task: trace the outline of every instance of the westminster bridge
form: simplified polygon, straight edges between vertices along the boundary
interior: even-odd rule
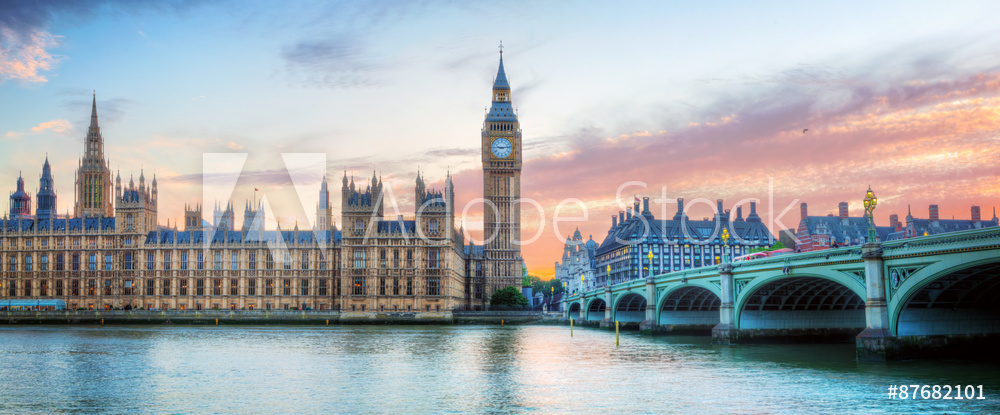
[[[890,360],[974,349],[1000,340],[1000,227],[981,229],[724,264],[656,275],[568,296],[563,311],[578,323],[614,327],[614,322],[648,331],[711,330],[714,342],[722,344],[780,341],[855,340],[860,360]]]

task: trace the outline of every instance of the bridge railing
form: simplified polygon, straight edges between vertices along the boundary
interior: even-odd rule
[[[883,255],[889,255],[897,253],[927,251],[936,249],[948,245],[962,245],[968,247],[983,245],[989,245],[1000,241],[1000,227],[990,227],[985,228],[909,238],[882,243]]]

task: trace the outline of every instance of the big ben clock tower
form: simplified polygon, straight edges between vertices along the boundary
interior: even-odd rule
[[[482,130],[482,158],[484,174],[484,235],[486,295],[508,286],[520,287],[522,259],[520,249],[520,176],[522,160],[522,135],[517,116],[511,104],[510,88],[503,65],[501,44],[499,68],[492,90],[492,104],[485,118]]]

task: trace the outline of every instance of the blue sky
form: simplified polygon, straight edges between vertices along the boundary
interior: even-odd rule
[[[461,201],[481,196],[479,133],[497,63],[497,44],[503,40],[506,67],[525,137],[524,193],[549,209],[570,196],[584,201],[592,220],[571,225],[602,239],[608,215],[621,209],[614,196],[619,185],[633,179],[649,184],[637,192],[656,196],[665,185],[671,197],[737,200],[752,197],[766,199],[768,176],[775,182],[778,212],[794,199],[808,201],[817,214],[834,211],[839,200],[851,200],[852,214],[860,214],[860,196],[871,183],[887,202],[879,217],[904,213],[909,203],[924,217],[927,203],[941,203],[943,213],[967,218],[970,204],[982,204],[985,214],[1000,198],[1000,172],[983,154],[997,151],[996,79],[1000,69],[998,2],[705,2],[305,2],[55,2],[8,2],[0,7],[0,181],[12,189],[19,170],[34,190],[46,151],[53,165],[61,212],[72,206],[72,177],[87,129],[91,93],[95,88],[108,160],[124,175],[155,172],[160,182],[160,221],[181,219],[183,204],[199,201],[203,153],[248,152],[246,171],[256,171],[236,190],[237,205],[256,187],[287,188],[280,153],[325,153],[335,196],[344,168],[362,178],[378,170],[406,206],[418,166],[432,182],[454,173]],[[558,257],[562,234],[546,236],[528,256],[529,266],[544,274]],[[316,195],[308,194],[301,204],[274,202],[283,226],[311,217]],[[526,212],[525,227],[545,227],[536,216]],[[462,222],[475,231],[475,215]],[[791,134],[808,127],[815,134]]]

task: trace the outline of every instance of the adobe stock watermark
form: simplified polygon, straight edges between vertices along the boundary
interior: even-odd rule
[[[484,223],[482,239],[475,239],[467,228],[462,236],[465,241],[487,246],[507,237],[506,246],[529,246],[550,234],[558,243],[570,238],[572,226],[590,222],[593,202],[571,197],[546,205],[533,198],[474,198],[458,209],[447,182],[443,190],[414,207],[412,217],[405,214],[391,185],[380,183],[379,189],[346,189],[348,193],[365,194],[364,202],[341,200],[341,212],[332,211],[335,221],[347,209],[353,223],[339,223],[343,237],[359,238],[367,245],[373,238],[396,237],[408,241],[416,239],[430,245],[451,245],[458,233],[458,224]],[[743,209],[745,219],[758,218],[767,228],[779,231],[788,228],[785,224],[786,216],[800,201],[796,197],[779,211],[775,206],[775,189],[773,177],[767,183],[766,218],[758,217],[756,211],[761,198],[743,198],[725,208],[722,201],[699,198],[689,200],[669,198],[667,186],[660,187],[654,198],[650,196],[648,183],[641,181],[627,181],[618,186],[614,198],[615,214],[606,226],[632,226],[635,231],[626,239],[616,237],[616,242],[626,245],[640,243],[657,230],[659,235],[665,235],[678,227],[685,243],[707,244],[719,237],[723,229],[728,229],[733,244],[758,244],[771,241],[748,240],[733,226],[737,210]],[[243,176],[249,153],[204,153],[203,157],[202,194],[203,206],[227,206]],[[303,211],[320,189],[319,184],[326,175],[327,153],[281,153],[284,170],[272,170],[276,175],[288,174],[296,200],[282,200],[284,206],[296,201]],[[243,240],[263,243],[277,258],[283,258],[288,251],[284,238],[275,233],[265,231],[265,217],[276,218],[268,189],[255,189],[251,211],[241,228]],[[714,212],[713,225],[710,232],[692,232],[688,215],[693,210]],[[333,241],[317,229],[319,218],[307,216],[301,220],[316,235],[312,239],[319,248],[326,249]],[[224,218],[213,218],[212,227],[234,226]],[[528,211],[534,220],[530,223],[513,224]],[[345,184],[333,182],[331,193],[338,194],[336,188]],[[517,195],[517,189],[511,188],[501,193]],[[203,242],[206,249],[214,242],[207,237]],[[664,243],[682,243],[677,238]],[[501,226],[487,226],[494,222]]]

